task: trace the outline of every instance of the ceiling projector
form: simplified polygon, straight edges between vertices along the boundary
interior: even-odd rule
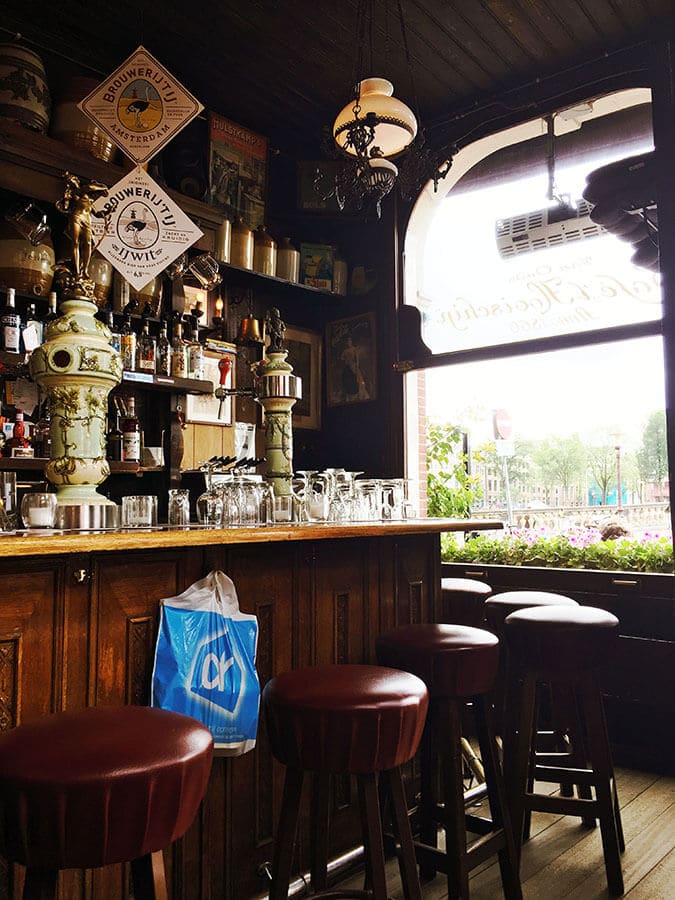
[[[566,200],[562,200],[553,206],[531,212],[497,220],[495,227],[498,252],[502,258],[509,258],[520,254],[582,240],[606,233],[606,229],[601,225],[591,220],[590,215],[593,205],[581,199],[575,205]]]

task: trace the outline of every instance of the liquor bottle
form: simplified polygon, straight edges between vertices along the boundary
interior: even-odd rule
[[[5,308],[0,319],[0,325],[2,329],[2,348],[6,351],[19,353],[20,348],[20,340],[21,318],[16,309],[15,300],[15,288],[8,288]]]
[[[171,344],[168,338],[167,325],[167,321],[162,321],[159,338],[157,343],[156,366],[157,375],[170,376],[172,371],[171,364],[172,349]]]
[[[8,457],[12,457],[12,450],[15,448],[26,448],[30,445],[25,435],[24,413],[22,409],[17,408],[15,412],[15,422],[12,437],[5,443],[3,451],[4,455]]]
[[[141,453],[141,435],[140,422],[136,415],[135,404],[135,397],[130,397],[127,402],[127,414],[122,423],[122,457],[124,461],[134,461],[140,463]]]
[[[37,316],[35,303],[31,303],[28,308],[26,319],[22,326],[21,333],[23,348],[26,353],[30,353],[42,343],[43,337],[43,327],[42,323]]]
[[[48,327],[51,322],[57,318],[58,318],[57,305],[58,304],[56,291],[52,291],[49,293],[48,304],[48,311],[43,320],[43,336],[46,336]]]
[[[122,366],[125,371],[136,371],[136,359],[137,337],[132,328],[130,313],[125,318],[121,333],[121,346],[120,350],[122,358]]]
[[[42,409],[41,416],[34,425],[32,443],[35,457],[44,458],[49,458],[51,454],[51,419],[50,414],[49,403],[46,399],[40,408]]]
[[[202,345],[199,341],[198,322],[194,321],[191,334],[191,338],[188,349],[188,378],[204,379],[204,349]]]
[[[106,324],[111,334],[110,342],[111,346],[121,354],[121,334],[117,330],[115,326],[113,313],[112,309],[106,309]]]
[[[179,321],[174,324],[172,345],[171,362],[171,373],[173,377],[183,378],[187,377],[187,349],[182,336],[182,323]]]
[[[156,370],[156,343],[155,338],[150,335],[149,328],[149,323],[146,317],[143,322],[142,331],[138,341],[136,360],[136,366],[137,370],[148,373],[154,374]]]
[[[106,436],[106,453],[108,461],[121,461],[123,457],[123,433],[119,426],[119,415],[115,414],[113,425],[110,426]]]

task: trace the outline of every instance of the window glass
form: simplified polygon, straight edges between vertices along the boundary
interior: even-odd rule
[[[547,175],[543,173],[489,187],[450,195],[441,204],[429,230],[424,250],[423,277],[417,301],[423,315],[423,339],[434,353],[456,351],[654,320],[661,318],[660,276],[630,263],[634,246],[606,233],[598,235],[582,204],[580,218],[537,231],[555,240],[573,228],[592,232],[592,236],[507,256],[500,255],[496,233],[499,221],[505,231],[513,217],[546,208]],[[569,194],[573,201],[580,200],[588,171],[587,165],[563,167],[555,175],[560,194]],[[614,161],[615,155],[608,154],[598,160],[598,166]],[[633,147],[635,154],[650,148],[644,144]],[[508,247],[513,244],[508,236],[501,241]]]

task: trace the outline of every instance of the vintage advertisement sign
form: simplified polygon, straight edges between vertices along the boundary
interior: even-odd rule
[[[265,210],[268,144],[267,139],[215,113],[209,113],[209,134],[210,138],[209,153],[209,202],[233,222],[240,215],[250,228],[255,229],[266,221]]]
[[[158,184],[139,166],[110,189],[108,196],[99,200],[95,206],[95,210],[106,215],[107,219],[99,218],[93,227],[97,233],[97,249],[138,291],[163,270],[202,236],[202,232]]]
[[[145,163],[153,157],[184,127],[203,109],[202,104],[179,83],[142,45],[117,69],[77,106],[120,147],[124,153],[137,163]]]

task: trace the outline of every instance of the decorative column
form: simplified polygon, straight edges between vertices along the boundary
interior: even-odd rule
[[[292,374],[293,369],[286,359],[288,350],[283,349],[283,337],[286,327],[282,320],[278,309],[272,308],[266,313],[265,321],[269,342],[266,357],[257,368],[256,399],[263,407],[265,412],[265,454],[267,461],[266,479],[273,485],[275,496],[290,495],[292,491],[293,457],[292,416],[291,411],[295,402],[303,396],[301,378]]]
[[[267,460],[266,478],[273,485],[275,496],[290,495],[292,491],[293,460],[292,407],[302,395],[300,378],[292,374],[293,368],[286,360],[287,350],[268,351],[265,361],[259,365],[256,398],[265,410],[265,456]]]
[[[91,216],[97,216],[92,205],[98,197],[107,194],[107,187],[94,182],[84,183],[74,176],[66,175],[66,192],[56,206],[69,216],[69,231],[72,247],[72,259],[61,266],[57,273],[62,289],[61,315],[48,325],[45,342],[32,353],[29,365],[31,376],[47,396],[51,414],[51,458],[44,471],[48,480],[57,487],[57,503],[71,505],[115,505],[95,489],[109,476],[110,470],[106,455],[105,433],[108,393],[122,379],[122,367],[119,354],[110,344],[110,331],[95,316],[97,308],[93,298],[93,283],[88,276],[88,266],[93,248]]]

